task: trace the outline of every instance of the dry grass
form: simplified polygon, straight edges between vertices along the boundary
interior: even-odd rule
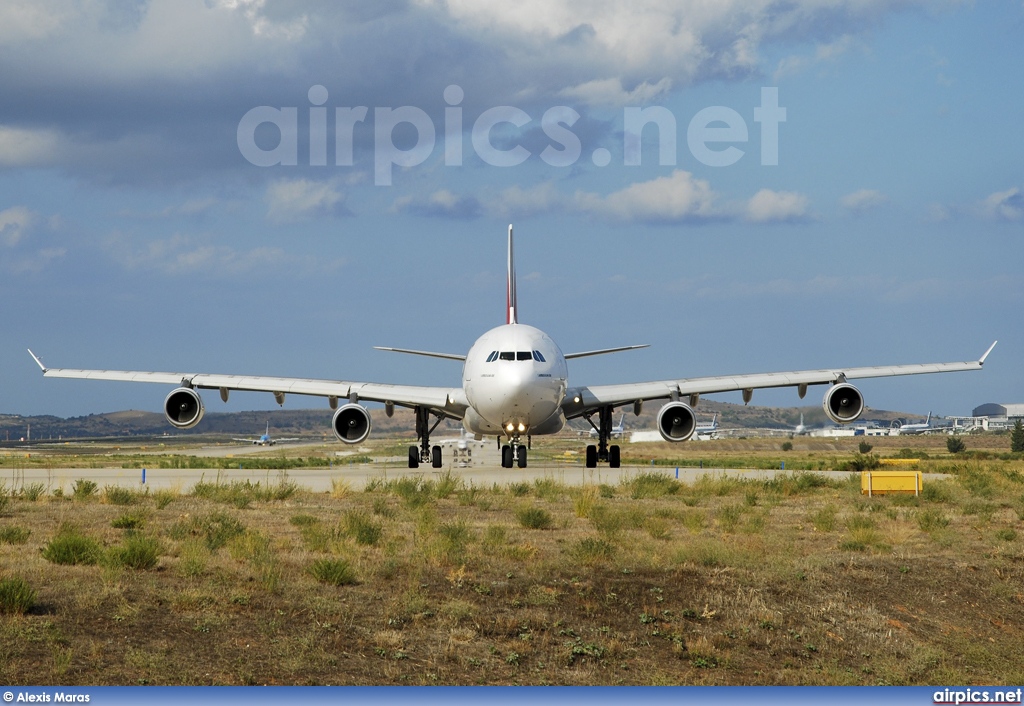
[[[197,493],[132,495],[130,509],[116,503],[118,491],[79,493],[79,499],[11,495],[0,528],[21,543],[0,543],[0,578],[35,596],[25,613],[0,614],[0,682],[48,684],[909,684],[1024,681],[1021,626],[1024,622],[1024,541],[1019,530],[1024,504],[1024,475],[1013,461],[969,461],[921,498],[862,498],[855,484],[788,476],[767,482],[706,478],[690,486],[650,472],[619,486],[566,487],[552,480],[484,489],[462,487],[457,479],[395,479],[316,495],[282,482],[266,487],[208,484]],[[47,562],[43,550],[71,534],[87,539],[97,564]]]

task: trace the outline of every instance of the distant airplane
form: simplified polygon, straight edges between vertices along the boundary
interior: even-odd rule
[[[265,446],[271,446],[278,443],[294,441],[298,441],[301,439],[295,438],[272,439],[269,430],[269,422],[268,420],[265,433],[256,439],[248,438],[233,438],[234,441],[246,442],[254,445]]]
[[[698,437],[702,436],[709,437],[716,436],[718,429],[717,416],[719,414],[715,413],[710,424],[698,424],[695,428],[694,434]]]
[[[625,430],[624,424],[625,412],[620,417],[619,423],[611,428],[610,435],[613,438],[622,438]],[[595,438],[599,436],[599,429],[591,422],[592,427],[589,431],[589,436]]]
[[[698,423],[693,409],[701,395],[742,390],[744,403],[750,402],[754,389],[795,387],[802,399],[811,385],[828,385],[821,404],[827,416],[836,423],[851,423],[860,417],[866,407],[863,394],[848,381],[856,379],[944,372],[980,370],[992,346],[977,361],[823,369],[775,373],[686,378],[614,384],[569,386],[567,360],[646,347],[635,345],[564,354],[552,338],[535,327],[519,324],[511,224],[508,233],[505,323],[484,333],[465,355],[393,348],[397,352],[458,360],[463,366],[460,387],[419,386],[349,381],[198,373],[63,369],[48,368],[29,351],[46,377],[149,382],[175,386],[163,401],[167,422],[178,428],[192,428],[202,420],[204,408],[198,389],[218,390],[224,402],[232,390],[271,392],[280,405],[288,393],[325,397],[333,410],[332,428],[340,441],[359,444],[371,433],[371,418],[365,402],[381,402],[390,417],[396,405],[414,410],[417,446],[409,446],[409,468],[426,462],[439,469],[442,465],[441,446],[430,444],[430,435],[443,418],[459,419],[470,433],[495,436],[501,449],[501,466],[526,468],[531,436],[557,434],[569,419],[597,417],[598,443],[586,446],[585,467],[594,468],[600,461],[620,467],[620,447],[608,443],[612,436],[614,410],[630,406],[638,416],[645,401],[663,401],[655,423],[664,440],[681,443],[693,437]],[[429,303],[410,304],[411,331],[434,322]],[[677,308],[661,309],[657,324],[660,329],[672,329]],[[460,296],[457,287],[442,287],[444,297]]]
[[[904,424],[898,420],[894,420],[891,425],[891,429],[895,430],[898,435],[911,435],[922,434],[935,428],[931,423],[932,414],[930,411],[924,423]]]
[[[792,433],[797,436],[804,435],[808,434],[808,430],[804,423],[804,416],[801,412],[799,424],[795,426]]]

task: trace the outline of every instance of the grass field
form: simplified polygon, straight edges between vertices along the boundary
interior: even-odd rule
[[[1021,683],[1024,669],[1024,460],[1003,454],[1004,439],[970,438],[968,454],[946,454],[943,439],[881,440],[872,452],[882,457],[920,455],[922,470],[946,473],[949,479],[927,483],[922,497],[863,497],[857,474],[835,480],[798,472],[763,481],[707,477],[689,485],[676,482],[664,466],[699,458],[721,466],[732,462],[838,467],[857,458],[855,441],[794,440],[793,451],[781,452],[778,440],[748,440],[629,449],[638,471],[619,485],[564,486],[552,479],[475,488],[446,473],[430,481],[390,476],[353,488],[339,478],[329,494],[304,491],[282,474],[268,483],[212,481],[179,491],[100,487],[83,477],[65,489],[5,485],[0,501],[0,682],[20,684],[854,684]],[[566,450],[556,444],[537,451],[555,458]]]

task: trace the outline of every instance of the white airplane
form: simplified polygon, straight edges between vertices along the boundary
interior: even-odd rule
[[[922,434],[933,429],[931,422],[932,415],[930,411],[924,423],[904,424],[898,420],[894,420],[891,425],[891,429],[895,430],[898,435],[909,435]]]
[[[699,424],[695,426],[694,435],[697,436],[711,437],[717,434],[718,428],[717,418],[718,414],[716,412],[710,424]]]
[[[254,445],[267,446],[271,446],[277,443],[289,442],[300,440],[297,438],[288,438],[276,439],[272,438],[269,432],[269,420],[267,424],[266,432],[256,439],[246,438],[234,438],[233,441],[237,441],[250,443]]]
[[[419,446],[409,446],[409,468],[428,462],[435,468],[441,467],[441,447],[430,445],[430,435],[444,417],[461,420],[465,429],[474,434],[495,436],[501,448],[502,467],[526,467],[531,436],[559,433],[568,419],[597,417],[598,443],[586,447],[586,467],[595,468],[600,460],[614,467],[620,466],[620,447],[610,444],[613,410],[630,405],[638,416],[645,401],[665,401],[657,416],[657,428],[666,441],[681,442],[690,439],[698,427],[694,407],[702,394],[742,390],[745,404],[750,401],[754,389],[795,386],[801,399],[810,385],[829,385],[822,402],[826,414],[838,424],[855,421],[865,409],[863,394],[848,381],[853,379],[981,369],[994,344],[977,361],[850,368],[676,379],[634,383],[570,386],[567,360],[646,347],[637,345],[564,354],[549,335],[518,320],[512,229],[509,225],[505,323],[482,334],[465,355],[391,348],[387,350],[463,361],[461,387],[434,387],[328,380],[198,373],[57,369],[48,368],[29,350],[46,377],[144,382],[176,385],[164,400],[164,412],[169,423],[178,428],[191,428],[200,422],[205,410],[198,389],[216,389],[225,402],[231,390],[271,392],[280,405],[288,393],[326,397],[334,413],[331,426],[339,440],[353,445],[366,439],[371,429],[371,417],[363,402],[383,403],[386,414],[391,415],[396,405],[414,409]]]
[[[610,429],[610,434],[611,438],[622,438],[625,431],[624,423],[625,413],[623,413],[618,424]],[[593,438],[599,437],[600,431],[598,428],[588,416],[587,421],[591,424],[591,428],[589,431],[589,436]]]
[[[801,412],[799,424],[794,427],[792,434],[798,436],[806,435],[808,432],[808,430],[804,423],[804,416]]]

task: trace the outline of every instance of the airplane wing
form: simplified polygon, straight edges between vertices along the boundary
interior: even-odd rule
[[[574,418],[598,407],[623,405],[636,402],[732,391],[743,391],[747,401],[752,390],[779,387],[798,387],[802,389],[811,385],[833,384],[847,380],[932,373],[980,370],[996,342],[978,360],[962,362],[845,368],[694,378],[637,383],[590,386],[569,389],[563,408],[567,417]]]
[[[157,383],[207,389],[220,389],[223,400],[227,398],[227,392],[232,390],[270,392],[281,405],[286,394],[299,394],[346,401],[353,399],[394,404],[407,407],[427,407],[444,416],[461,419],[469,405],[461,388],[450,388],[299,378],[190,373],[46,368],[37,355],[28,350],[46,377]]]

